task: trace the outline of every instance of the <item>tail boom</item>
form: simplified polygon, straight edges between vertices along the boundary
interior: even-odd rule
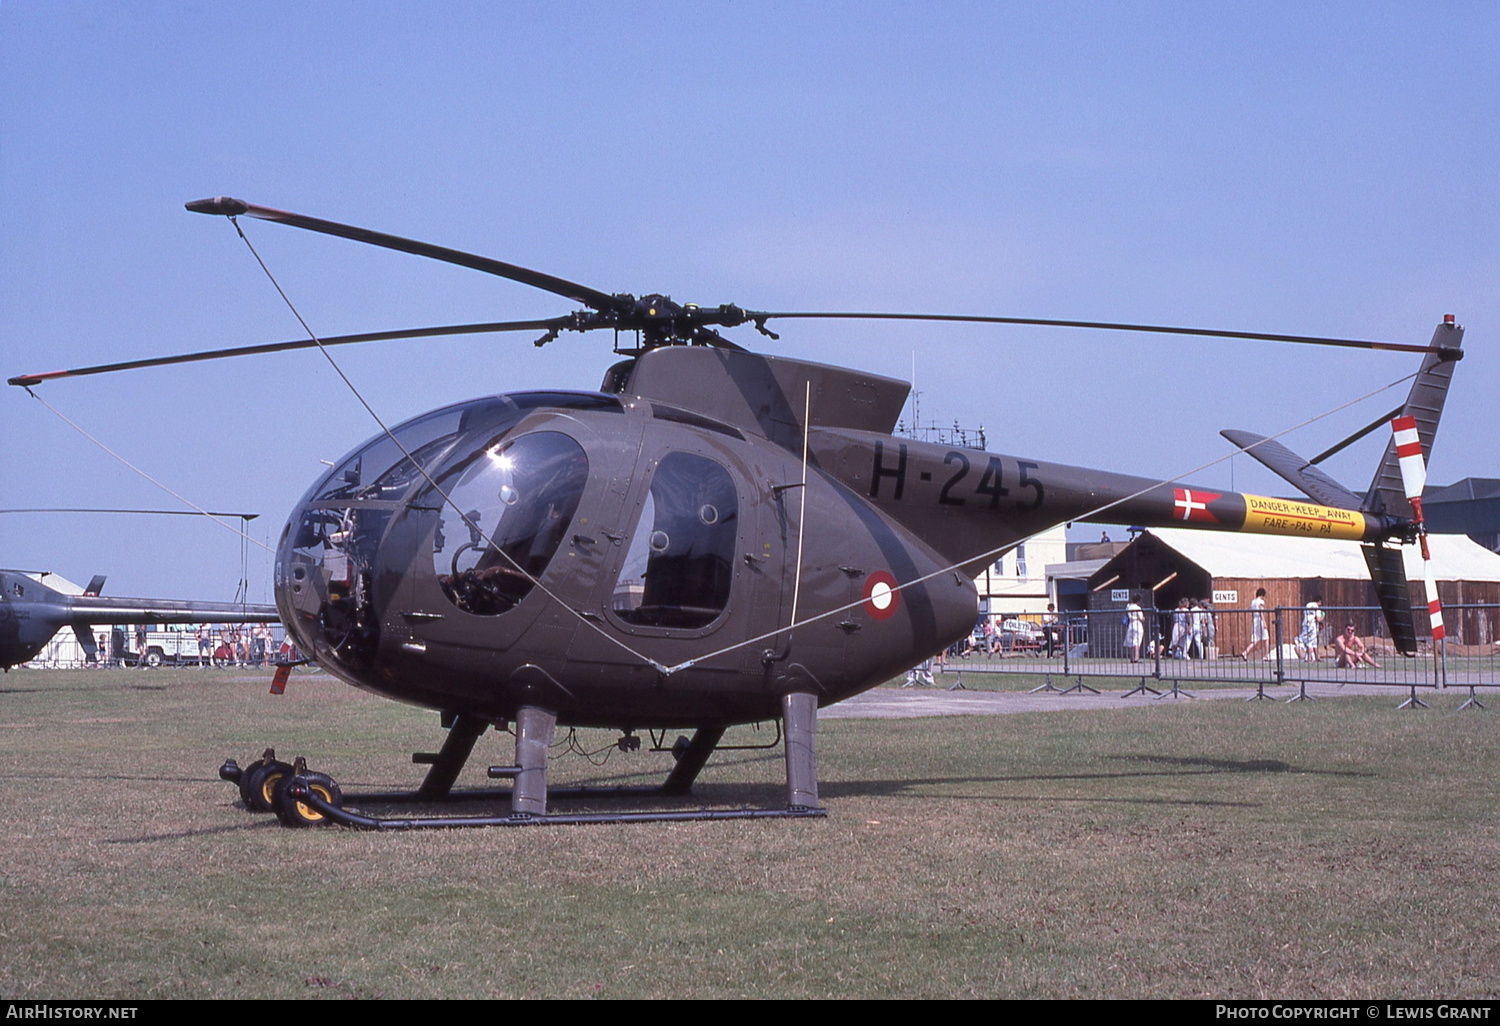
[[[1219,492],[1169,483],[1105,510],[1097,519],[1118,523],[1125,522],[1147,526],[1166,526],[1272,535],[1372,542],[1405,534],[1408,522],[1380,514],[1245,493]]]

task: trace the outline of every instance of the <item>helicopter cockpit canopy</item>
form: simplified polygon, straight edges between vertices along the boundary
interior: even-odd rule
[[[514,431],[530,412],[547,409],[623,411],[619,399],[595,393],[531,392],[489,397],[450,406],[413,419],[369,440],[335,465],[304,497],[281,557],[294,602],[316,621],[334,653],[347,665],[359,664],[377,630],[369,602],[380,567],[404,569],[412,557],[426,562],[402,541],[393,552],[382,551],[388,529],[403,508],[419,517],[424,538],[430,538],[431,569],[448,600],[464,612],[488,616],[506,612],[528,594],[566,536],[588,480],[588,459],[578,441],[556,430]]]

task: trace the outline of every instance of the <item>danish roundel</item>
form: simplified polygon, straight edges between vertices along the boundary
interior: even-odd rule
[[[865,612],[874,620],[884,620],[894,615],[900,605],[900,593],[897,589],[897,581],[889,572],[877,571],[867,577],[863,591]]]

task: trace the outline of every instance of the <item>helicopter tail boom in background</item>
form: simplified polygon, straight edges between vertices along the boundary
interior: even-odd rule
[[[71,626],[85,652],[95,657],[98,649],[89,627],[97,625],[219,623],[271,623],[280,620],[276,607],[252,604],[100,597],[97,592],[104,578],[96,576],[83,596],[65,595],[21,572],[0,570],[0,667],[6,670],[34,658],[61,629]]]

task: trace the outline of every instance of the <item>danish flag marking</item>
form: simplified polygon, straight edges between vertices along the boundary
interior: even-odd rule
[[[1187,489],[1174,489],[1174,508],[1181,510],[1181,520],[1185,522],[1190,521],[1212,523],[1219,523],[1217,519],[1208,509],[1208,504],[1219,498],[1221,493],[1212,493]]]

